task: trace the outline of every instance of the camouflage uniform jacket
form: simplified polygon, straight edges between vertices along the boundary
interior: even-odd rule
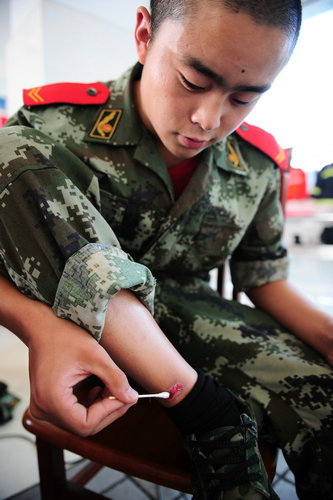
[[[102,331],[108,299],[121,288],[131,288],[147,306],[152,309],[155,281],[164,276],[192,275],[205,278],[211,269],[220,265],[230,256],[233,282],[238,290],[245,290],[286,277],[288,259],[281,243],[282,215],[278,200],[279,176],[277,167],[268,157],[235,134],[204,151],[192,178],[180,197],[176,201],[168,170],[150,133],[145,129],[136,111],[131,92],[131,80],[138,77],[136,69],[126,72],[119,80],[106,84],[110,89],[110,97],[103,106],[59,104],[21,108],[0,133],[6,136],[0,141],[2,174],[0,178],[1,220],[0,270],[12,279],[22,291],[52,305],[57,315],[72,319],[98,337]]]

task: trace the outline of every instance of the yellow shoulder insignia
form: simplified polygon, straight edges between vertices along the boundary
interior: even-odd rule
[[[232,139],[229,137],[227,140],[227,150],[228,158],[233,168],[239,171],[243,171],[246,169],[245,168],[239,155],[236,151]]]
[[[112,137],[116,129],[122,114],[122,110],[118,109],[102,109],[99,115],[89,134],[89,137],[97,139],[110,140]]]

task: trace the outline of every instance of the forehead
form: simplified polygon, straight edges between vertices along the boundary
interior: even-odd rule
[[[250,15],[244,12],[235,13],[224,7],[213,2],[208,1],[209,9],[206,1],[198,3],[196,9],[180,20],[166,19],[160,28],[160,32],[157,38],[162,47],[172,52],[175,57],[182,61],[193,58],[202,62],[206,67],[211,68],[217,75],[227,66],[235,69],[239,67],[244,74],[255,76],[255,72],[265,72],[262,76],[268,80],[272,80],[288,60],[291,50],[291,41],[284,31],[277,27],[264,24],[257,24]]]

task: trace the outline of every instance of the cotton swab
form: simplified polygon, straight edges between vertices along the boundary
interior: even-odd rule
[[[144,394],[138,395],[138,398],[158,398],[167,399],[170,397],[170,393],[168,392],[160,392],[162,393],[150,394]],[[114,396],[108,396],[110,397],[108,398],[113,400],[118,399]]]

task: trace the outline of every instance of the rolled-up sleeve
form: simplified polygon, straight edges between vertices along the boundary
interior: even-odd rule
[[[88,244],[73,255],[67,260],[56,294],[53,309],[56,315],[73,321],[86,329],[99,340],[103,330],[108,302],[120,289],[128,289],[134,292],[142,303],[153,313],[153,302],[155,282],[151,272],[148,268],[131,260],[128,255],[119,248],[100,244]]]

